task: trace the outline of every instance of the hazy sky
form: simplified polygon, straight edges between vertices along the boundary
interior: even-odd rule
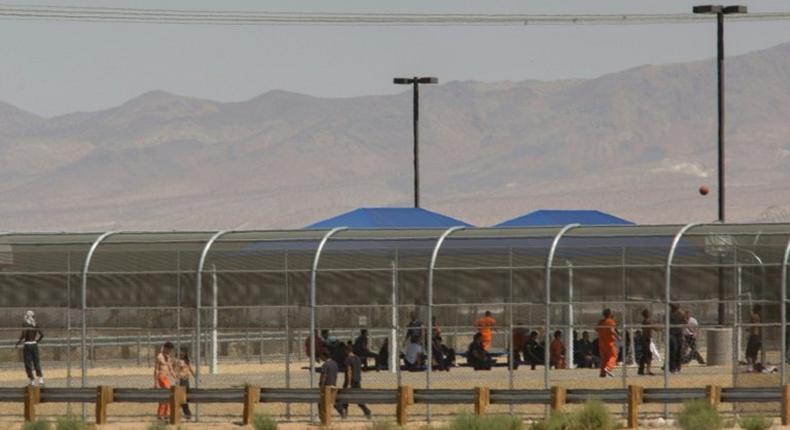
[[[437,75],[443,83],[452,80],[478,80],[485,81],[590,77],[648,63],[658,64],[708,58],[715,53],[715,23],[605,26],[442,27],[217,26],[130,24],[1,20],[0,25],[0,100],[41,115],[51,116],[79,110],[96,110],[116,105],[147,91],[156,89],[222,101],[244,100],[275,88],[321,96],[351,96],[403,91],[390,83],[393,75]],[[59,5],[329,12],[433,12],[602,13],[683,13],[700,1],[567,0],[559,1],[488,0],[484,1],[448,0],[267,1],[235,0],[175,0],[61,1],[50,0],[25,3]],[[790,41],[790,21],[776,22],[731,23],[726,26],[727,55],[733,55]],[[790,0],[743,1],[753,12],[790,11]]]

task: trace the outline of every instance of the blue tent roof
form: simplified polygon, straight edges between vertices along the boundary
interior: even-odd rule
[[[446,228],[456,226],[472,227],[468,223],[434,212],[419,208],[360,208],[310,225],[305,228],[318,229],[339,227],[360,228]]]
[[[578,223],[584,225],[633,225],[633,222],[596,210],[538,210],[528,214],[500,223],[495,227],[518,227],[541,226],[562,226],[574,223]]]

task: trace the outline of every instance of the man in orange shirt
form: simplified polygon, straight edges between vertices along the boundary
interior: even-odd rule
[[[492,329],[496,324],[496,320],[492,316],[491,311],[486,311],[483,317],[479,318],[475,323],[476,327],[481,335],[484,350],[488,352],[492,339]]]
[[[618,353],[617,345],[618,333],[616,329],[617,324],[611,310],[607,308],[603,310],[603,319],[599,321],[597,329],[599,348],[599,352],[601,360],[600,377],[614,376],[612,372],[616,366]]]

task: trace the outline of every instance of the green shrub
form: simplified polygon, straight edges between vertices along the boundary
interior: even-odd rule
[[[603,403],[597,400],[591,400],[586,402],[582,409],[572,415],[569,430],[614,430],[619,427],[618,423],[613,419]]]
[[[686,402],[678,415],[678,425],[684,430],[720,430],[723,426],[723,421],[717,410],[708,401],[700,399]]]
[[[449,430],[523,430],[524,426],[521,417],[504,415],[495,415],[480,417],[470,414],[462,414],[455,417],[449,424]]]
[[[530,426],[530,430],[614,430],[620,427],[618,423],[613,419],[603,403],[594,399],[585,403],[584,407],[580,410],[573,413],[553,412],[547,419],[534,423]]]
[[[159,421],[157,420],[156,422],[152,422],[152,423],[148,425],[147,430],[168,430],[168,426],[165,422]]]
[[[276,430],[278,426],[276,421],[272,418],[268,416],[264,415],[256,415],[253,420],[252,426],[256,430]]]
[[[56,422],[56,430],[87,430],[86,424],[78,417],[74,415],[69,415],[62,417],[58,418]]]
[[[40,419],[30,422],[25,422],[23,426],[22,425],[22,430],[50,430],[51,426],[49,422]]]
[[[746,430],[767,430],[773,425],[773,421],[769,418],[765,416],[761,415],[750,415],[742,418],[739,422],[740,427]]]
[[[547,419],[531,423],[530,430],[567,430],[571,429],[572,415],[560,412],[552,412],[550,416]]]

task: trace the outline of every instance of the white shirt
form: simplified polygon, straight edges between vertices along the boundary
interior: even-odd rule
[[[423,348],[421,344],[412,342],[409,342],[406,349],[405,354],[405,360],[411,364],[415,364],[419,355],[423,353]]]
[[[684,335],[689,336],[694,336],[696,337],[699,324],[697,320],[692,316],[691,315],[688,319],[688,324],[687,328],[684,329]]]

